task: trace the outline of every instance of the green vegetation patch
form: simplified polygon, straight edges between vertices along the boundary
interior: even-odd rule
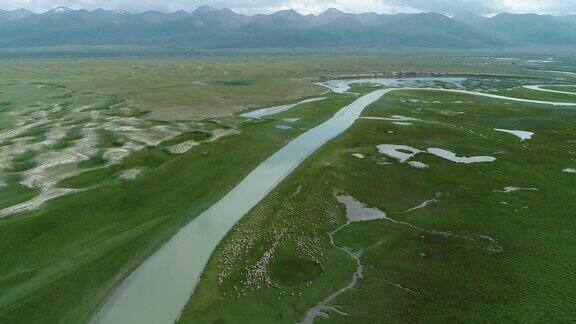
[[[27,151],[27,152],[14,156],[12,159],[11,168],[7,172],[20,172],[28,170],[33,168],[39,163],[35,159],[38,154],[38,151]]]
[[[98,143],[96,147],[99,148],[110,148],[121,147],[126,143],[121,139],[122,138],[112,131],[108,130],[100,129],[96,129],[96,133],[98,137]]]
[[[274,256],[271,261],[269,270],[271,279],[272,281],[277,283],[281,286],[287,287],[291,287],[299,285],[304,285],[308,282],[319,279],[322,275],[323,271],[321,266],[308,258],[296,253],[297,249],[293,246],[283,247],[276,249]]]
[[[568,173],[559,173],[571,159],[573,128],[571,111],[508,105],[478,98],[420,93],[392,93],[366,113],[374,116],[409,115],[432,123],[403,126],[377,121],[360,120],[351,130],[314,155],[232,231],[214,255],[181,321],[216,322],[298,322],[309,308],[349,283],[357,266],[350,255],[332,246],[328,234],[345,223],[345,208],[334,199],[335,187],[365,203],[386,211],[390,216],[425,229],[448,231],[476,238],[489,234],[505,248],[503,254],[490,253],[486,239],[477,244],[463,238],[444,238],[383,220],[350,225],[335,234],[335,243],[361,253],[366,272],[357,289],[334,300],[349,316],[329,312],[334,321],[446,321],[507,320],[523,313],[528,321],[572,319],[570,299],[575,279],[566,270],[574,258],[571,219],[564,212],[572,207],[574,182]],[[139,151],[118,164],[103,168],[101,156],[80,165],[86,172],[59,184],[87,190],[51,201],[39,209],[0,220],[0,319],[10,323],[88,322],[123,279],[187,223],[219,200],[252,170],[289,141],[328,118],[358,97],[347,95],[329,95],[329,100],[303,105],[270,118],[301,118],[292,130],[277,130],[272,122],[253,123],[237,117],[217,118],[253,107],[265,107],[275,102],[290,102],[324,93],[325,89],[314,84],[319,76],[331,77],[348,73],[377,73],[408,70],[423,72],[465,72],[525,74],[524,70],[499,63],[479,65],[477,59],[464,57],[459,65],[441,55],[419,57],[378,55],[247,58],[156,58],[102,59],[95,69],[93,59],[19,60],[0,62],[0,76],[9,87],[0,83],[2,100],[13,104],[1,109],[0,127],[13,127],[12,111],[33,120],[46,111],[70,130],[56,149],[66,148],[83,137],[83,123],[101,122],[104,118],[139,114],[132,104],[150,111],[150,118],[166,120],[206,119],[207,129],[237,127],[241,134],[201,145],[180,156],[169,155],[162,146]],[[385,142],[425,147],[441,146],[463,154],[497,155],[497,164],[461,166],[433,156],[418,157],[431,167],[421,171],[378,154],[375,146]],[[21,202],[35,194],[14,185],[21,173],[12,173],[6,185],[5,206]],[[111,130],[98,133],[100,151],[122,145],[125,139]],[[512,135],[495,132],[494,127],[535,131],[535,140],[524,143]],[[119,173],[131,168],[146,168],[146,175],[131,181],[115,181]],[[539,190],[506,194],[493,191],[508,185],[537,186]],[[398,96],[439,98],[444,104],[402,102]],[[443,195],[438,203],[409,213],[401,213],[435,196],[439,190]],[[42,138],[54,125],[35,130],[34,141]],[[267,251],[272,255],[264,268],[255,267]],[[84,108],[96,118],[70,115]],[[371,87],[358,86],[353,91],[369,91]],[[202,135],[189,132],[181,140]],[[364,160],[350,155],[364,153]],[[473,101],[463,106],[455,101]],[[23,164],[33,157],[22,157]]]
[[[142,150],[135,152],[125,159],[121,165],[125,168],[137,167],[154,168],[158,167],[162,165],[170,160],[174,158],[174,156],[166,152],[160,148],[147,147]]]
[[[219,85],[230,86],[249,86],[254,84],[254,81],[246,79],[238,79],[234,80],[220,80],[215,82],[215,84]]]
[[[40,190],[36,189],[29,188],[18,184],[10,184],[0,188],[0,209],[1,209],[13,206],[29,200],[36,196]]]
[[[34,126],[21,133],[16,137],[14,138],[25,138],[32,137],[31,142],[36,142],[41,141],[46,139],[46,134],[49,128],[49,125],[37,125],[39,126]]]
[[[542,91],[532,90],[523,88],[508,91],[504,91],[496,93],[496,94],[513,97],[529,99],[534,100],[544,101],[559,102],[576,103],[576,96],[568,94],[564,94],[554,93]]]
[[[40,209],[3,219],[0,223],[0,279],[0,297],[0,318],[9,322],[31,322],[88,321],[120,282],[125,277],[185,224],[215,203],[259,164],[280,148],[293,137],[329,118],[341,107],[355,98],[337,96],[323,103],[322,109],[300,109],[294,113],[301,118],[300,129],[284,132],[270,125],[239,124],[241,133],[237,136],[224,137],[215,142],[204,143],[186,154],[176,156],[167,154],[162,147],[146,149],[131,155],[117,165],[95,170],[89,170],[75,178],[66,180],[58,185],[83,188],[87,190],[51,201]],[[146,170],[146,175],[131,181],[114,181],[118,173],[133,167],[145,167],[149,165],[158,166]],[[21,272],[22,267],[35,270],[34,274]],[[255,142],[259,143],[258,150],[254,150]],[[30,276],[35,280],[26,280]]]
[[[101,153],[99,153],[87,160],[78,163],[78,167],[82,169],[90,169],[97,168],[105,166],[107,162],[103,157]]]
[[[391,93],[365,111],[365,116],[388,118],[397,115],[414,118],[410,125],[399,125],[383,120],[358,120],[352,129],[318,151],[235,226],[213,254],[198,286],[180,320],[184,323],[231,322],[249,319],[253,323],[292,323],[301,321],[308,310],[329,296],[350,284],[358,267],[350,255],[332,245],[329,233],[333,233],[334,244],[345,248],[359,256],[363,274],[353,289],[342,291],[325,309],[330,319],[316,318],[316,322],[391,322],[504,321],[512,319],[537,322],[544,320],[568,321],[576,315],[571,305],[576,276],[568,271],[570,260],[576,258],[571,233],[576,224],[565,213],[576,208],[571,199],[576,178],[561,170],[572,161],[569,138],[576,136],[571,120],[576,116],[575,110],[553,110],[543,106],[526,105],[464,95],[415,91]],[[378,152],[376,147],[381,144],[408,145],[422,150],[433,147],[448,149],[465,156],[489,155],[498,158],[492,163],[459,164],[423,152],[411,160],[428,164],[427,169],[418,169]],[[369,207],[384,211],[388,219],[351,223],[345,227],[344,206],[335,199],[335,192],[346,194]],[[522,141],[514,135],[497,132],[493,128],[533,131],[534,139]],[[259,269],[259,281],[253,282],[253,269]],[[318,276],[310,262],[322,269]],[[524,189],[506,192],[510,186]],[[363,153],[363,159],[351,154]]]
[[[571,92],[576,94],[576,86],[546,86],[542,88],[544,89],[548,89],[558,91]]]
[[[117,173],[113,168],[102,168],[96,170],[88,171],[80,174],[80,175],[65,179],[59,182],[57,186],[64,188],[81,189],[91,187],[100,184],[105,181],[113,179]]]

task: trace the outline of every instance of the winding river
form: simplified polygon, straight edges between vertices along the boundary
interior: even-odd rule
[[[323,145],[348,129],[360,116],[364,109],[391,91],[400,90],[424,90],[421,88],[406,87],[376,90],[359,98],[354,102],[338,111],[334,116],[320,125],[300,135],[270,157],[255,169],[229,193],[218,202],[184,227],[172,238],[128,277],[108,300],[93,322],[99,323],[151,323],[155,324],[172,323],[176,320],[192,294],[213,251],[231,228],[299,165],[304,160]],[[550,105],[576,105],[576,104],[535,101],[461,90],[425,89],[430,90],[454,92],[500,99]],[[337,81],[338,91],[347,91],[347,85],[354,83],[367,82],[362,80],[350,80],[346,86],[341,81]],[[379,79],[370,83],[390,85],[396,84],[397,80]]]
[[[547,89],[542,87],[546,87],[546,85],[533,85],[531,86],[524,86],[524,88],[531,90],[548,92],[553,93],[571,95],[576,95],[576,92],[572,92],[557,90]],[[562,87],[558,85],[557,85],[556,87]]]
[[[247,118],[260,119],[267,116],[280,113],[291,109],[297,106],[308,103],[319,101],[326,99],[326,97],[317,97],[319,98],[314,98],[301,101],[297,103],[293,104],[278,106],[266,108],[248,112],[240,115],[242,117]]]

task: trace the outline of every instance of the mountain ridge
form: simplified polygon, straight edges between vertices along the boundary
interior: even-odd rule
[[[23,9],[11,11],[0,10],[0,47],[8,48],[71,45],[117,45],[122,44],[145,45],[183,45],[195,47],[225,47],[362,46],[410,46],[432,48],[475,48],[550,45],[576,46],[576,16],[556,16],[502,13],[491,17],[478,16],[471,13],[462,13],[451,18],[435,12],[391,15],[371,13],[353,14],[331,8],[318,15],[303,15],[293,10],[284,10],[269,14],[246,16],[229,9],[216,9],[206,4],[191,12],[181,10],[169,13],[154,11],[133,13],[123,10],[109,10],[101,8],[90,11],[82,9],[76,10],[61,6],[38,14]]]

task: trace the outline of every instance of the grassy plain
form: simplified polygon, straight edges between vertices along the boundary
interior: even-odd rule
[[[181,227],[213,204],[262,161],[302,132],[322,122],[356,97],[333,95],[325,101],[308,104],[261,121],[247,121],[231,114],[247,109],[294,101],[325,92],[313,82],[319,77],[403,71],[423,73],[481,73],[535,75],[518,66],[466,57],[452,63],[442,55],[416,57],[404,55],[338,56],[305,55],[301,56],[269,56],[158,58],[8,59],[0,61],[0,198],[0,209],[40,196],[47,179],[51,190],[78,190],[34,209],[0,219],[0,323],[86,323],[120,282]],[[194,299],[183,319],[216,319],[213,310],[221,309],[223,316],[252,316],[265,322],[280,313],[285,321],[298,320],[304,310],[350,278],[354,265],[348,256],[332,248],[326,240],[326,232],[342,222],[342,207],[334,203],[332,188],[345,190],[360,200],[387,210],[397,202],[407,206],[427,197],[435,188],[420,187],[422,182],[401,166],[382,167],[363,163],[379,160],[372,145],[383,139],[380,126],[400,131],[410,129],[364,121],[358,127],[321,151],[247,217],[243,224],[258,223],[258,242],[256,252],[246,256],[246,265],[261,257],[277,224],[286,225],[291,238],[278,246],[278,258],[271,261],[272,279],[284,287],[279,291],[266,288],[254,292],[251,299],[232,300],[238,305],[216,303],[221,292],[232,293],[234,283],[241,281],[243,266],[231,275],[235,279]],[[427,107],[422,118],[459,118],[452,109],[462,109],[458,103]],[[407,114],[424,104],[401,102],[396,93],[385,98],[383,109],[392,101],[399,113]],[[453,128],[425,130],[429,125],[415,125],[414,141],[431,136],[430,142]],[[484,117],[473,112],[474,119],[461,121],[480,131],[503,116]],[[557,118],[535,110],[539,115],[510,117],[510,121],[527,119],[537,126]],[[373,181],[387,182],[391,171],[399,172],[394,180],[400,184],[403,171],[408,180],[395,195],[395,187],[385,187]],[[171,154],[168,148],[191,140],[201,143],[183,154]],[[546,139],[564,140],[568,131],[563,127],[545,130]],[[447,166],[429,175],[429,184],[439,179],[452,178]],[[37,179],[35,171],[50,161],[59,161],[63,169],[43,171]],[[131,182],[119,178],[120,174],[134,168],[144,172]],[[240,133],[211,141],[209,135],[218,130],[235,130]],[[322,261],[322,268],[296,251],[312,247],[311,255]],[[105,154],[125,149],[128,154],[112,164]],[[277,128],[285,117],[301,117],[285,131]],[[371,158],[363,161],[348,157],[349,152],[360,150]],[[559,157],[558,146],[551,146],[548,161]],[[470,145],[482,151],[491,152],[482,141]],[[475,224],[467,224],[469,231],[489,232],[487,227],[474,228]],[[437,227],[462,229],[446,220]],[[560,191],[572,182],[563,174]],[[570,122],[569,115],[561,115],[560,126]],[[80,156],[81,160],[65,163],[60,159]],[[367,232],[367,237],[380,238],[380,232]],[[495,103],[470,107],[486,110]],[[355,92],[367,92],[371,87],[356,87]],[[478,153],[464,145],[462,153]],[[361,186],[367,191],[377,188],[381,192],[363,193]],[[297,241],[295,235],[300,235],[311,240]],[[304,281],[311,282],[305,291],[301,289]],[[543,172],[542,177],[552,175],[553,169]],[[419,92],[414,98],[423,99],[426,94]],[[346,236],[356,225],[339,234]],[[281,297],[282,304],[268,303]],[[474,179],[462,169],[462,176]],[[518,143],[508,138],[510,147]],[[456,102],[465,98],[447,98]],[[378,201],[381,193],[386,203]]]
[[[439,55],[416,57],[408,55],[354,55],[309,55],[299,56],[249,56],[231,57],[149,58],[37,59],[33,60],[9,59],[0,61],[0,83],[45,83],[64,86],[74,91],[112,94],[150,112],[150,117],[163,120],[198,119],[227,116],[248,108],[271,106],[322,93],[326,89],[314,85],[314,80],[322,76],[331,77],[340,75],[399,72],[446,73],[517,74],[526,73],[516,67],[496,62],[486,65],[479,65],[472,59],[460,59],[456,64]]]
[[[386,117],[400,115],[419,119],[411,125],[403,126],[380,120],[359,120],[351,130],[319,151],[301,166],[264,201],[239,223],[215,252],[199,285],[180,321],[184,323],[214,323],[243,321],[293,323],[301,320],[308,309],[350,282],[356,267],[354,260],[330,244],[328,233],[345,224],[345,209],[335,200],[334,191],[344,192],[369,206],[377,207],[393,219],[354,223],[337,233],[335,242],[359,254],[365,271],[357,286],[341,295],[331,303],[337,310],[327,310],[330,319],[317,318],[317,322],[493,322],[510,321],[539,322],[544,321],[567,322],[576,316],[573,307],[576,277],[570,269],[574,254],[572,233],[576,227],[570,214],[576,207],[572,199],[576,177],[561,170],[576,164],[573,149],[576,111],[428,91],[393,92],[369,108],[365,116]],[[400,144],[422,149],[433,147],[445,148],[466,156],[490,155],[498,158],[494,163],[462,165],[422,153],[414,159],[430,165],[428,169],[418,169],[377,152],[376,146],[381,144]],[[523,142],[513,135],[497,132],[493,128],[533,131],[534,139]],[[406,212],[437,195],[438,199],[425,207]],[[506,187],[536,189],[504,192]],[[261,269],[259,277],[254,278],[254,269]],[[352,156],[363,153],[364,159]]]
[[[296,129],[280,131],[273,122],[245,122],[235,125],[242,134],[223,138],[216,142],[202,144],[185,154],[176,156],[166,154],[163,145],[136,152],[121,163],[85,173],[61,182],[61,186],[91,189],[47,203],[42,209],[24,214],[6,218],[0,222],[0,279],[0,318],[9,322],[87,322],[114,287],[140,263],[181,227],[219,199],[257,165],[296,135],[326,119],[351,99],[336,97],[314,105],[317,109],[295,110],[295,116],[302,117]],[[112,176],[120,170],[135,166],[146,168],[148,172],[134,181],[120,181]]]

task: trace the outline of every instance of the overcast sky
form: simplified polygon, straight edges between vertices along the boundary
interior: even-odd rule
[[[42,12],[60,5],[76,9],[85,9],[92,10],[100,7],[108,9],[124,9],[134,12],[140,12],[148,10],[171,11],[182,9],[190,11],[203,4],[207,4],[219,9],[228,8],[244,14],[267,13],[285,9],[294,9],[305,14],[311,13],[316,14],[332,7],[348,12],[370,12],[387,13],[433,11],[449,14],[455,14],[466,11],[487,15],[505,11],[509,12],[524,13],[532,12],[546,14],[565,14],[576,13],[576,0],[202,0],[198,1],[194,0],[0,0],[0,8],[10,10],[24,8],[37,12]]]

